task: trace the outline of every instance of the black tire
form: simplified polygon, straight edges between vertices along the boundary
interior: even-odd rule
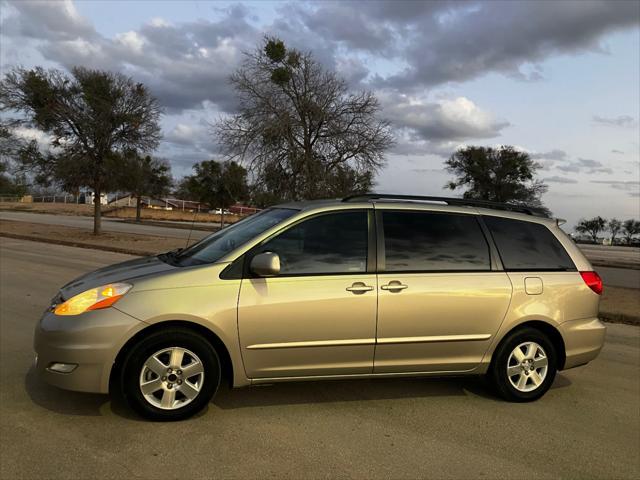
[[[503,340],[494,353],[488,377],[497,394],[509,402],[527,402],[534,401],[542,397],[552,385],[557,371],[557,355],[553,344],[545,334],[539,330],[529,327],[523,327],[512,332]],[[507,368],[510,355],[517,347],[526,342],[535,342],[545,351],[547,359],[547,369],[545,378],[539,386],[533,390],[527,392],[519,390],[511,383],[507,372]]]
[[[174,327],[169,329],[156,331],[141,339],[126,355],[120,377],[120,390],[126,402],[135,412],[148,419],[160,421],[176,421],[189,418],[204,408],[209,402],[219,387],[221,375],[221,369],[219,357],[212,345],[202,336],[197,333],[187,329]],[[178,347],[186,349],[194,353],[200,360],[204,368],[204,374],[199,393],[186,405],[170,410],[159,408],[148,401],[143,394],[140,387],[140,380],[143,367],[148,358],[164,348]],[[177,392],[182,388],[173,386]],[[180,392],[175,394],[184,396]]]

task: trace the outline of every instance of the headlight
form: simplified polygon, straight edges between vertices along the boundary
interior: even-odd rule
[[[109,307],[114,304],[132,288],[132,285],[125,283],[113,283],[88,290],[73,297],[55,307],[54,312],[57,315],[77,315],[87,311],[101,309]]]

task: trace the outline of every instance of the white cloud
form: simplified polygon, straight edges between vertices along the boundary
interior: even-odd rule
[[[142,53],[143,48],[146,42],[145,38],[134,31],[128,31],[128,32],[117,34],[115,38],[118,43],[138,54]]]
[[[501,130],[509,125],[508,121],[496,119],[494,115],[480,108],[471,100],[465,97],[460,97],[431,101],[422,97],[404,95],[382,90],[379,95],[383,109],[382,113],[398,130],[399,144],[395,151],[400,153],[403,149],[407,152],[412,149],[401,144],[408,142],[419,148],[422,143],[426,150],[437,154],[450,153],[465,140],[493,138],[500,135]]]
[[[169,27],[170,25],[168,21],[163,18],[159,17],[156,17],[152,18],[150,22],[149,22],[151,26],[158,28],[165,27]]]
[[[20,126],[12,129],[13,134],[29,142],[35,140],[38,145],[39,151],[45,152],[51,148],[51,143],[53,139],[50,135],[38,129],[34,128]]]

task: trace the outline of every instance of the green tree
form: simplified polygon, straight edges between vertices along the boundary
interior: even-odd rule
[[[141,205],[143,196],[160,196],[167,193],[172,183],[171,170],[169,163],[165,160],[154,158],[148,155],[142,156],[133,153],[123,156],[122,162],[121,179],[119,182],[119,187],[126,191],[136,198],[136,222],[141,222]]]
[[[19,155],[19,150],[24,147],[24,142],[13,134],[8,126],[4,125],[0,125],[0,195],[17,196],[23,196],[27,191],[27,182],[24,175],[15,172],[15,162]]]
[[[466,188],[463,194],[464,198],[525,205],[546,209],[542,204],[541,195],[547,191],[547,186],[541,181],[534,178],[539,166],[526,152],[520,151],[511,146],[504,146],[496,148],[477,146],[468,146],[458,150],[445,162],[446,170],[456,177],[444,186],[452,190]]]
[[[622,222],[615,218],[611,218],[607,223],[607,227],[611,235],[611,245],[615,244],[616,237],[620,232],[622,229]]]
[[[246,169],[237,163],[232,161],[219,162],[212,160],[198,163],[193,167],[195,174],[184,178],[181,186],[190,196],[205,204],[211,209],[222,209],[221,226],[224,227],[224,213],[225,209],[248,196],[247,175]]]
[[[589,235],[592,239],[593,243],[597,243],[597,240],[599,233],[605,230],[607,223],[605,219],[599,216],[589,219],[581,219],[578,223],[575,228],[576,231]]]
[[[639,221],[633,219],[629,219],[623,222],[623,231],[626,242],[629,246],[631,244],[634,236],[640,233],[640,221]]]
[[[112,186],[113,179],[119,178],[117,161],[122,152],[133,151],[149,152],[157,146],[160,136],[160,107],[145,86],[121,74],[79,67],[73,68],[70,76],[58,70],[48,70],[38,67],[34,69],[15,68],[7,73],[0,83],[0,111],[20,113],[16,122],[37,128],[49,134],[52,139],[50,152],[42,154],[32,147],[21,156],[25,167],[31,169],[40,180],[66,181],[57,175],[74,169],[80,179],[73,182],[92,189],[96,199],[94,203],[94,233],[99,234],[101,230],[101,205],[99,200],[102,193]]]
[[[247,54],[244,63],[230,78],[239,100],[239,112],[221,120],[215,126],[215,132],[227,159],[240,161],[247,165],[256,180],[256,191],[281,200],[292,200],[318,198],[336,194],[344,195],[360,188],[364,178],[369,178],[384,165],[384,152],[393,142],[388,122],[377,118],[381,107],[372,92],[349,92],[345,81],[334,72],[324,69],[310,53],[287,48],[278,38],[266,38],[261,48]]]
[[[349,167],[337,166],[331,173],[318,181],[324,197],[343,197],[349,194],[365,193],[371,191],[374,184],[372,171],[359,172]],[[264,208],[290,198],[286,181],[288,173],[280,168],[271,168],[264,172],[260,180],[252,185],[251,192],[252,203],[257,207]]]

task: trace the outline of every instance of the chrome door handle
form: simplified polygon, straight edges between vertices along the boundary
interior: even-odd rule
[[[362,293],[373,290],[375,288],[374,287],[366,285],[362,282],[355,282],[351,286],[346,288],[346,290],[352,292],[356,294]]]
[[[393,281],[386,285],[383,285],[380,287],[382,290],[395,291],[403,290],[408,288],[408,286],[401,283],[397,281]]]

